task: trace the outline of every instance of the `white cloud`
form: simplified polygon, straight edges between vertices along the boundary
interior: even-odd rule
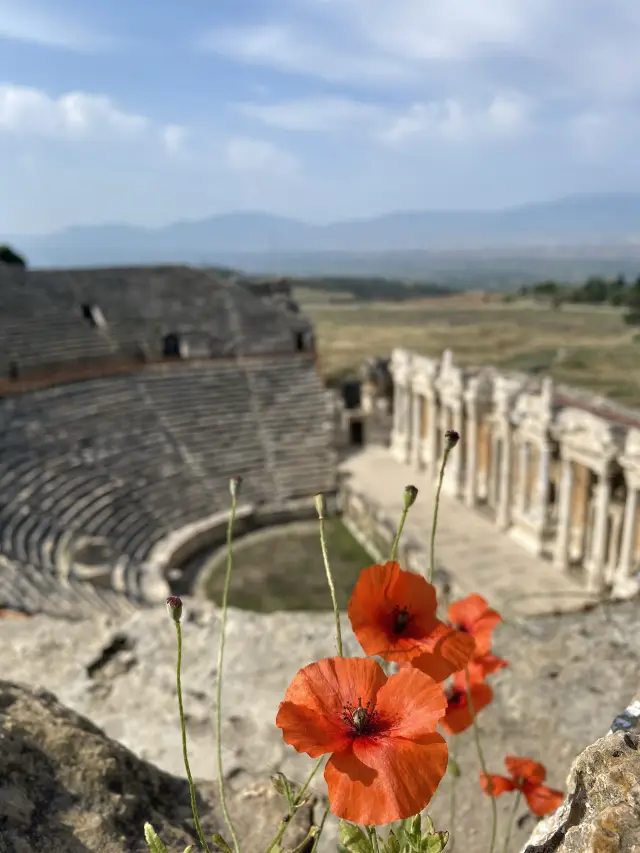
[[[165,150],[170,154],[178,154],[182,149],[185,142],[189,135],[189,130],[184,126],[176,124],[169,124],[162,128],[161,134]]]
[[[0,133],[6,133],[46,137],[79,139],[107,134],[112,137],[130,137],[145,129],[149,123],[147,117],[119,110],[108,96],[80,92],[70,92],[55,98],[40,90],[9,84],[0,84]]]
[[[454,99],[415,103],[404,113],[395,117],[391,122],[380,134],[380,140],[391,145],[399,145],[418,140],[443,140],[456,143],[475,142],[482,138],[493,138],[517,133],[524,128],[528,120],[529,106],[526,100],[519,94],[498,94],[489,104],[481,108],[468,105]]]
[[[348,127],[354,124],[369,124],[381,118],[384,114],[384,109],[378,104],[363,102],[344,97],[313,97],[267,104],[250,103],[238,104],[236,108],[243,114],[270,126],[292,131],[326,131]]]
[[[382,81],[406,78],[408,70],[406,63],[382,56],[368,55],[363,52],[337,49],[332,43],[294,26],[275,24],[254,26],[213,29],[203,38],[198,40],[198,47],[245,63],[272,67],[280,70],[308,75],[334,82],[364,79]]]
[[[279,175],[289,175],[296,172],[298,165],[296,159],[291,154],[268,141],[246,137],[237,137],[228,141],[225,152],[227,166],[234,171],[242,173],[263,173]]]
[[[113,40],[89,30],[81,25],[65,21],[58,10],[54,15],[46,12],[27,0],[0,0],[0,40],[5,39],[19,41],[79,52],[91,52],[106,49],[113,45]]]

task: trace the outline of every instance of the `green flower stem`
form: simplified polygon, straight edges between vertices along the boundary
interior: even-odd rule
[[[324,755],[318,759],[294,800],[294,807],[289,812],[286,819],[282,820],[274,837],[266,849],[265,853],[274,853],[278,848],[278,846],[288,826],[291,819],[295,813],[296,808],[302,800],[313,778],[323,762]]]
[[[198,838],[206,853],[211,853],[209,848],[202,832],[197,809],[195,787],[191,773],[188,756],[186,730],[184,714],[181,681],[182,645],[182,638],[181,625],[179,621],[174,621],[177,637],[177,651],[176,682],[182,741],[182,746],[184,763],[189,786],[191,804],[194,822]]]
[[[336,637],[335,637],[338,656],[343,657],[343,650],[339,611],[337,601],[334,582],[332,576],[326,545],[325,520],[323,516],[319,519],[320,531],[320,538],[323,560],[325,568],[332,601],[336,625]]]
[[[447,846],[449,853],[453,850],[455,845],[454,830],[455,826],[456,798],[458,779],[455,775],[451,774],[449,781],[449,792],[450,816],[449,821],[450,831],[449,840]],[[458,737],[454,735],[451,740],[450,756],[454,762],[457,760],[458,746],[459,742]]]
[[[314,843],[312,848],[311,853],[316,853],[317,848],[323,831],[326,820],[330,811],[330,807],[328,805],[324,811],[322,819],[320,823],[319,830],[317,835],[314,840]]]
[[[497,822],[498,824],[496,799],[491,792],[491,783],[488,778],[488,772],[481,744],[479,729],[476,715],[473,703],[469,679],[468,666],[465,669],[467,688],[467,698],[472,717],[475,742],[479,760],[483,774],[487,777],[488,790],[492,811],[492,820],[491,835],[489,847],[489,853],[493,853],[495,847],[497,832]]]
[[[218,651],[216,693],[216,745],[219,791],[222,812],[234,845],[235,853],[240,853],[239,841],[231,820],[227,805],[225,792],[222,759],[221,710],[223,659],[224,654],[226,622],[228,606],[228,596],[232,567],[232,535],[237,507],[237,495],[233,495],[227,530],[227,565],[223,592],[219,647]]]
[[[375,826],[367,827],[368,834],[372,843],[372,847],[373,853],[379,853],[379,846],[377,833],[375,828]]]
[[[518,790],[517,794],[514,800],[509,820],[508,828],[503,847],[503,853],[508,853],[509,844],[516,816],[521,800],[521,791]]]
[[[390,561],[395,561],[400,538],[405,524],[408,513],[409,507],[405,507],[402,512],[401,518],[400,522],[392,548],[390,556]]]
[[[428,582],[432,584],[435,567],[435,541],[438,517],[442,484],[447,461],[452,448],[445,448],[439,474],[439,478],[436,492],[433,517],[431,534],[430,539],[430,556]]]

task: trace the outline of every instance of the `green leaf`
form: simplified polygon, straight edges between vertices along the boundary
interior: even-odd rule
[[[422,853],[440,853],[447,845],[449,838],[449,833],[446,831],[440,831],[424,836],[423,840]]]
[[[192,845],[188,845],[185,849],[183,853],[192,853],[194,846]]]
[[[221,835],[217,834],[212,834],[212,842],[226,853],[233,853],[231,846],[223,839]],[[276,850],[275,853],[279,853]]]
[[[146,822],[144,825],[144,831],[145,839],[151,853],[168,853],[166,846],[163,843],[150,823]]]
[[[410,819],[410,823],[409,834],[413,840],[419,840],[422,834],[421,823],[421,814],[419,813]]]
[[[293,849],[285,852],[286,853],[311,853],[314,841],[320,832],[320,828],[316,826],[312,826],[304,840]]]
[[[448,773],[455,778],[460,778],[461,772],[459,765],[453,758],[449,757],[447,768]]]
[[[372,844],[363,831],[359,826],[341,820],[339,826],[339,840],[349,853],[373,853]]]
[[[424,834],[427,835],[433,834],[435,832],[435,828],[431,817],[427,814],[425,818],[426,825],[424,829]]]
[[[275,775],[271,776],[271,780],[277,792],[285,797],[290,808],[293,809],[294,803],[294,796],[291,784],[287,778],[282,772],[278,771]]]
[[[386,842],[383,846],[383,853],[402,853],[402,849],[400,840],[394,829],[389,832],[388,838]]]

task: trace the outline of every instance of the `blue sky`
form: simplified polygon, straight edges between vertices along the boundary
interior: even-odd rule
[[[69,225],[119,221],[151,226],[228,211],[255,209],[317,221],[371,215],[398,209],[493,208],[580,192],[640,189],[640,2],[631,0],[244,0],[0,0],[0,235],[48,231]]]

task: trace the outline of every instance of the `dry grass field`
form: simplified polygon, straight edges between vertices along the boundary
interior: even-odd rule
[[[624,323],[622,309],[596,306],[564,305],[559,309],[527,301],[504,302],[502,295],[492,294],[484,298],[479,292],[402,302],[362,301],[301,289],[296,294],[303,310],[316,324],[320,366],[324,377],[334,379],[355,374],[367,355],[387,356],[396,345],[430,356],[438,356],[447,347],[451,347],[459,364],[489,364],[506,368],[548,372],[559,381],[593,390],[621,403],[640,407],[640,340],[636,338],[640,333]]]

